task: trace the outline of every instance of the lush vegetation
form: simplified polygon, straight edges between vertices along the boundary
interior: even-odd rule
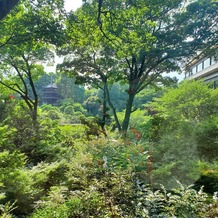
[[[1,217],[10,217],[10,214],[16,217],[134,217],[151,217],[155,216],[164,217],[217,217],[217,198],[216,194],[218,177],[217,170],[218,166],[217,157],[217,100],[218,90],[211,89],[202,82],[184,82],[177,87],[164,89],[152,102],[145,101],[144,106],[133,113],[130,127],[125,138],[120,137],[120,133],[108,131],[106,139],[97,120],[88,113],[80,103],[73,103],[69,100],[59,106],[45,105],[40,106],[38,113],[38,123],[34,125],[26,107],[21,99],[1,99],[1,107],[2,111],[0,133],[1,160],[0,164],[1,176]],[[113,127],[112,119],[108,124],[108,128]],[[192,94],[187,97],[187,92]]]
[[[216,24],[217,20],[217,2],[206,0],[184,2],[179,0],[171,1],[86,1],[77,12],[65,13],[62,0],[48,0],[32,1],[22,0],[7,17],[0,21],[0,189],[0,218],[29,218],[146,217],[166,217],[215,218],[218,214],[218,89],[211,89],[210,85],[202,81],[183,81],[178,84],[175,78],[163,77],[163,73],[179,69],[184,61],[195,55],[198,49],[205,54],[215,54],[211,44],[217,42]],[[43,88],[52,82],[56,84],[59,98],[54,104],[43,104]],[[63,63],[59,65],[56,73],[45,73],[45,61],[49,65],[54,62],[55,53],[64,56]]]

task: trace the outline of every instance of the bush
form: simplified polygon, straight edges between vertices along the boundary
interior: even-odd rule
[[[0,188],[0,193],[4,193],[5,194],[5,198],[1,200],[1,204],[5,204],[5,208],[9,201],[13,203],[16,202],[15,204],[16,208],[15,213],[19,213],[22,212],[23,214],[28,213],[32,211],[33,196],[36,190],[31,190],[32,181],[28,174],[28,172],[25,168],[26,159],[24,155],[17,151],[15,152],[13,152],[5,151],[0,153],[0,183],[2,183],[2,186]]]
[[[211,204],[208,204],[208,197],[206,193],[205,194],[201,188],[198,192],[190,187],[184,187],[179,182],[179,188],[167,191],[163,186],[161,190],[153,191],[147,188],[141,191],[140,203],[138,205],[138,212],[144,212],[141,217],[168,217],[201,218],[209,217],[212,213],[210,208],[218,206],[218,202],[212,199]],[[218,215],[217,211],[214,210],[213,213],[214,217]]]

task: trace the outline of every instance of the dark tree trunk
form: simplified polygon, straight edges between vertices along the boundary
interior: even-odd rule
[[[31,108],[32,114],[31,113],[33,121],[35,124],[37,120],[38,110],[38,94],[36,90],[32,75],[31,68],[28,61],[29,61],[25,56],[24,54],[22,57],[26,64],[27,70],[26,72],[28,80],[29,80],[29,84],[31,88],[33,95],[33,99],[32,101],[30,97],[29,97],[27,93],[28,93],[28,88],[26,91],[27,96],[29,103],[30,101],[31,106],[32,110]]]
[[[20,0],[0,0],[0,20],[2,20],[10,11],[19,1]]]
[[[116,113],[116,110],[113,105],[111,101],[110,96],[109,90],[107,84],[106,84],[105,88],[107,99],[108,105],[109,105],[111,109],[116,123],[116,127],[117,127],[119,132],[121,132],[121,126],[119,122],[119,120]]]
[[[127,131],[129,126],[130,118],[132,112],[132,108],[134,100],[135,95],[131,93],[129,93],[129,95],[126,108],[125,112],[125,116],[122,124],[122,133],[125,135]]]
[[[102,107],[103,105],[102,112],[102,120],[99,122],[101,122],[100,125],[103,133],[106,138],[107,136],[107,134],[105,126],[106,125],[107,113],[107,100],[106,102],[107,98],[106,89],[106,84],[104,84],[103,91],[103,103]]]

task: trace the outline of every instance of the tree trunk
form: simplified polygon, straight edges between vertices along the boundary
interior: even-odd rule
[[[107,101],[111,109],[116,123],[116,127],[117,127],[119,132],[121,132],[121,126],[118,119],[116,112],[116,110],[113,105],[110,99],[110,95],[107,84],[106,83],[105,88],[107,97]]]
[[[36,90],[35,85],[33,80],[33,76],[31,71],[31,67],[29,63],[29,61],[25,56],[24,54],[22,57],[26,64],[27,69],[28,69],[26,73],[27,75],[28,81],[29,79],[29,84],[31,88],[33,95],[33,99],[32,101],[30,97],[28,97],[30,102],[31,102],[33,108],[32,113],[32,118],[34,123],[38,122],[37,121],[38,109],[38,94]],[[28,90],[27,91],[28,93]]]
[[[106,138],[107,136],[106,129],[105,127],[107,115],[107,100],[106,102],[107,98],[106,87],[106,83],[104,83],[103,94],[103,103],[102,107],[103,105],[102,112],[102,120],[100,121],[100,125],[103,133]]]
[[[122,133],[125,135],[127,131],[129,126],[130,118],[132,112],[132,108],[134,100],[135,95],[131,93],[129,93],[129,95],[126,108],[125,112],[125,116],[122,124]]]
[[[38,122],[37,121],[38,111],[38,99],[34,99],[37,101],[35,103],[34,101],[33,113],[32,118],[34,123]]]
[[[10,11],[19,1],[20,0],[0,0],[0,20],[4,18]]]
[[[36,91],[34,82],[33,82],[31,74],[30,75],[30,85],[34,96],[34,100],[32,101],[33,103],[32,102],[33,106],[33,112],[32,117],[34,122],[38,121],[37,120],[38,112],[38,101],[39,101],[37,92]]]

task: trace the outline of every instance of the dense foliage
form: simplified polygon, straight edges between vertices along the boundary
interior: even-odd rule
[[[1,202],[1,217],[13,215],[17,217],[49,218],[58,217],[152,217],[217,217],[217,197],[215,191],[217,191],[217,137],[216,131],[217,125],[217,103],[212,99],[217,95],[217,91],[209,88],[202,82],[184,82],[177,88],[168,88],[162,92],[162,97],[157,97],[150,107],[154,111],[152,115],[147,113],[148,103],[140,110],[134,111],[131,123],[131,127],[125,139],[119,137],[118,133],[108,132],[106,139],[100,127],[95,123],[95,119],[84,118],[84,108],[78,103],[77,107],[83,119],[69,117],[69,113],[73,115],[74,111],[69,112],[69,107],[46,105],[40,106],[37,129],[31,122],[31,118],[28,114],[21,100],[13,99],[8,102],[6,106],[11,108],[10,113],[1,118],[0,137]],[[196,107],[190,107],[189,104],[196,104],[203,111],[196,113],[196,117],[191,116]],[[193,93],[193,98],[199,100],[194,103],[191,96],[185,98],[187,90]],[[185,111],[187,107],[190,117],[175,110]],[[69,102],[70,107],[76,109],[75,103]],[[164,110],[169,107],[171,103],[171,110]],[[178,99],[185,99],[179,103]],[[210,137],[208,142],[208,133]]]
[[[98,1],[94,0],[85,2],[82,8],[70,15],[66,23],[66,41],[58,51],[65,56],[65,60],[61,67],[62,71],[70,75],[75,75],[79,82],[87,83],[92,86],[97,86],[105,90],[105,98],[113,113],[117,129],[125,134],[129,126],[130,119],[134,106],[134,101],[137,95],[150,85],[163,81],[163,74],[180,69],[183,61],[187,62],[192,57],[209,51],[212,45],[217,44],[217,3],[211,0],[201,0],[192,2],[179,0],[163,1],[151,1],[147,0],[129,1]],[[108,86],[115,81],[127,85],[127,99],[123,119],[118,119],[116,112],[116,108],[111,101],[110,95],[108,91]]]
[[[217,5],[215,1],[182,1],[178,0],[168,1],[113,1],[109,0],[97,1],[85,1],[79,11],[65,14],[62,0],[44,0],[32,1],[22,0],[7,17],[0,21],[0,181],[0,218],[37,218],[138,217],[142,218],[167,217],[214,218],[218,216],[218,89],[211,89],[210,85],[202,81],[184,81],[177,84],[176,79],[164,78],[163,72],[177,69],[183,60],[197,53],[196,46],[204,52],[208,52],[212,42],[217,43],[216,23],[217,19]],[[58,99],[52,104],[43,104],[44,87],[55,83]],[[46,74],[44,66],[53,62],[55,48],[64,58],[64,62],[58,67],[58,72]]]

